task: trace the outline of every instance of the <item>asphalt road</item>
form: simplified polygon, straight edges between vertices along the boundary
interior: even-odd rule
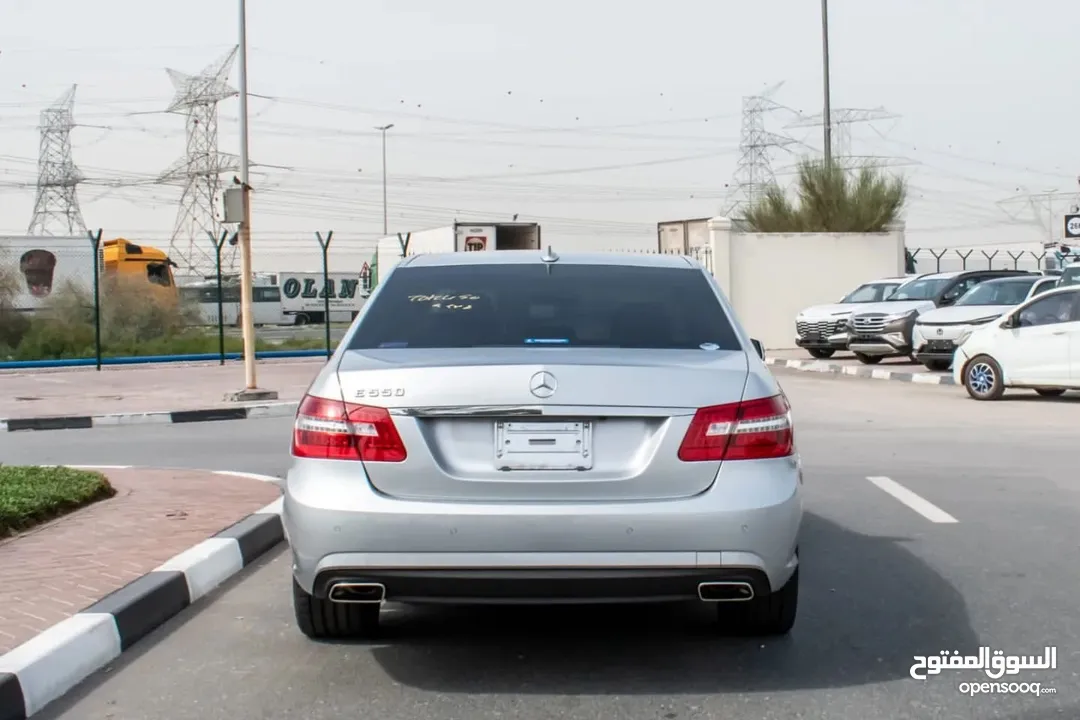
[[[1047,401],[1024,395],[998,403],[975,403],[958,389],[776,371],[792,402],[807,476],[801,612],[792,636],[777,641],[716,638],[701,607],[484,611],[387,608],[387,637],[376,644],[312,643],[293,627],[286,554],[281,550],[146,640],[40,717],[70,720],[203,720],[383,717],[405,720],[513,718],[611,718],[681,720],[712,718],[992,719],[1044,720],[1080,717],[1080,624],[1075,617],[1080,578],[1073,567],[1080,516],[1080,488],[1074,449],[1080,400]],[[287,420],[259,420],[194,426],[137,427],[11,435],[0,439],[4,461],[196,466],[281,474],[286,465]],[[1014,681],[1039,683],[1057,694],[967,697],[959,684],[990,681],[978,671],[952,670],[919,682],[908,675],[914,657],[946,650],[975,655],[981,645],[1013,655],[1040,655],[1046,645],[1057,647],[1057,670],[1022,672]]]

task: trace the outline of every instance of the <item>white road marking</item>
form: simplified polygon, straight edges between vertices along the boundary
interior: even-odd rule
[[[944,524],[953,523],[958,523],[958,520],[940,508],[931,503],[907,488],[887,477],[879,476],[866,477],[870,482],[931,522]]]
[[[247,472],[235,471],[218,470],[216,471],[210,471],[215,474],[242,478],[246,478],[274,484],[279,484],[283,482],[282,478],[261,474]]]

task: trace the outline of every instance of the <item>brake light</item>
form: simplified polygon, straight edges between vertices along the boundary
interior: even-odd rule
[[[295,421],[291,453],[296,457],[377,462],[403,462],[407,456],[406,449],[387,409],[347,403],[308,395],[301,401]]]
[[[679,449],[678,458],[684,462],[763,459],[786,457],[794,453],[793,431],[787,399],[781,394],[773,397],[702,408],[696,412]]]

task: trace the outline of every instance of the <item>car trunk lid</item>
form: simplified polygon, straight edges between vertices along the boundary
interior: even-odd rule
[[[747,357],[743,351],[501,348],[486,350],[480,361],[476,350],[370,350],[345,352],[337,371],[344,401],[388,408],[408,452],[404,463],[365,462],[366,473],[376,490],[393,497],[423,500],[495,501],[586,501],[684,498],[705,491],[715,479],[720,462],[679,462],[676,453],[697,408],[740,401],[748,373]]]

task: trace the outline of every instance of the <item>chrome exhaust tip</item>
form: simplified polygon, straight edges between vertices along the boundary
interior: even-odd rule
[[[331,602],[347,604],[370,604],[381,603],[385,598],[385,586],[379,583],[370,583],[342,581],[333,583],[328,590],[328,598]]]
[[[753,587],[749,583],[741,581],[721,581],[717,582],[705,582],[698,585],[698,591],[699,599],[704,602],[743,602],[751,600],[755,597]]]

